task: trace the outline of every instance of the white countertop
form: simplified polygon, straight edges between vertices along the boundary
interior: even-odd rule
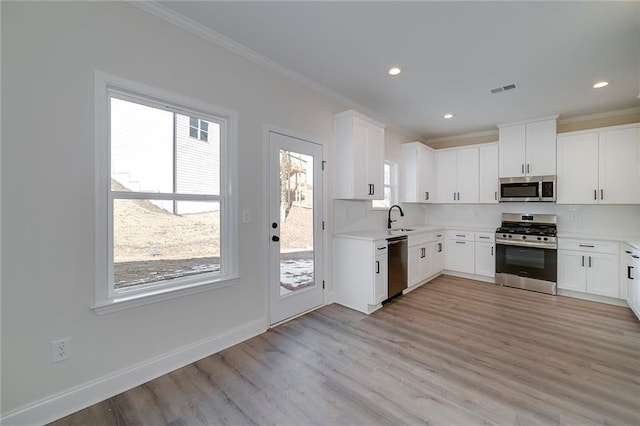
[[[624,236],[612,236],[593,234],[571,233],[563,232],[559,232],[556,237],[560,238],[583,239],[602,241],[615,241],[624,243],[628,244],[637,249],[640,249],[640,237]]]
[[[406,227],[407,231],[380,229],[372,230],[350,232],[335,234],[334,237],[341,238],[348,238],[368,240],[372,241],[386,239],[401,236],[430,232],[453,230],[476,232],[495,232],[495,228],[480,228],[460,226],[422,225],[410,225]]]

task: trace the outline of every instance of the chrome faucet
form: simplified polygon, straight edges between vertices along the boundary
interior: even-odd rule
[[[391,212],[394,207],[397,207],[400,213],[401,217],[405,216],[404,215],[403,211],[399,205],[393,205],[389,208],[388,215],[388,229],[391,229],[391,224],[396,220],[392,220],[391,217]]]

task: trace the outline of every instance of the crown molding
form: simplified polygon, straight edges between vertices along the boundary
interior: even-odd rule
[[[250,61],[255,63],[310,89],[328,98],[344,105],[348,108],[354,108],[365,113],[378,121],[382,121],[378,115],[351,100],[284,66],[253,50],[215,31],[208,27],[178,13],[154,0],[123,0],[128,4],[178,27],[217,45]]]
[[[609,118],[635,114],[640,114],[640,107],[603,112],[586,115],[575,116],[573,117],[562,118],[558,120],[558,125],[568,124]]]
[[[497,128],[494,130],[489,130],[470,133],[461,134],[430,139],[425,142],[437,144],[440,143],[444,143],[452,141],[461,141],[459,140],[478,138],[488,136],[498,136],[498,130]]]

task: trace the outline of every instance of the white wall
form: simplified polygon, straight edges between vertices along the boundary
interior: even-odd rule
[[[499,204],[477,205],[428,205],[425,209],[424,220],[426,224],[435,225],[485,227],[489,229],[496,229],[501,223],[501,213],[519,213],[523,212],[543,214],[556,214],[558,218],[558,232],[576,233],[618,237],[640,237],[640,205],[563,205],[544,203],[501,203]],[[574,212],[578,218],[574,221],[571,217]]]
[[[118,2],[2,2],[2,192],[2,415],[11,414],[49,397],[247,325],[265,325],[267,277],[264,184],[265,174],[264,127],[267,123],[324,142],[329,159],[333,115],[348,108],[127,4]],[[253,223],[239,225],[240,279],[238,285],[97,317],[89,308],[93,299],[94,251],[94,73],[95,69],[214,104],[238,112],[239,208],[252,209]],[[73,359],[55,364],[49,363],[49,342],[66,337],[73,338]]]

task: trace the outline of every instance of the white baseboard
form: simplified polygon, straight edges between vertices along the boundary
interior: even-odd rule
[[[557,292],[559,296],[563,296],[575,298],[585,300],[614,305],[618,306],[629,307],[625,300],[603,296],[590,294],[562,289],[558,289]]]
[[[6,414],[0,418],[0,424],[4,426],[34,425],[45,424],[61,418],[130,389],[189,364],[206,357],[265,332],[267,322],[265,318],[260,318],[229,331],[208,338],[105,376],[35,402]]]

